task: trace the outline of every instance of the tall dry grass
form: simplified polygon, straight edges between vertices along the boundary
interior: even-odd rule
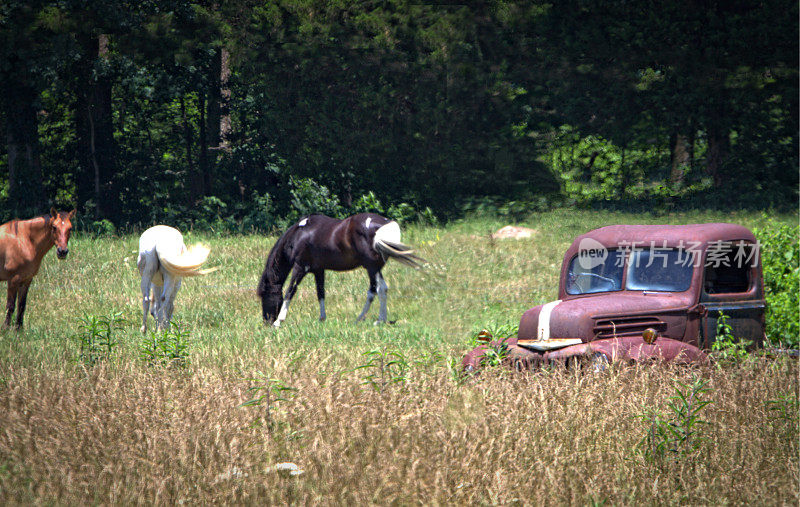
[[[797,391],[797,364],[790,360],[757,360],[741,366],[693,371],[663,367],[625,367],[595,375],[561,370],[519,376],[497,369],[457,386],[440,366],[418,366],[406,381],[386,385],[382,392],[362,384],[358,371],[324,373],[308,367],[293,370],[287,363],[273,371],[297,391],[293,398],[272,404],[270,421],[265,420],[265,406],[244,406],[251,383],[219,370],[202,368],[191,372],[144,368],[121,364],[54,372],[8,367],[0,397],[0,458],[0,501],[18,503],[310,503],[337,504],[432,503],[553,504],[796,503],[798,463],[797,416],[782,418],[772,401]],[[637,416],[652,408],[664,409],[677,379],[687,381],[691,372],[709,379],[711,404],[699,415],[708,423],[698,436],[705,439],[696,452],[650,464],[636,448],[650,426]],[[275,464],[290,461],[305,471],[292,477],[273,470]]]
[[[328,323],[317,323],[313,283],[305,282],[282,330],[264,329],[252,291],[272,239],[257,237],[201,238],[212,247],[212,263],[223,267],[218,274],[187,281],[177,297],[175,314],[191,332],[187,368],[152,367],[138,357],[141,345],[134,237],[96,240],[76,237],[67,262],[48,258],[31,291],[26,332],[0,334],[0,502],[14,504],[157,503],[466,504],[677,504],[798,503],[798,361],[757,357],[721,368],[617,367],[597,375],[559,369],[522,375],[495,368],[468,382],[458,382],[449,366],[467,350],[466,338],[473,329],[488,322],[514,323],[525,308],[554,297],[561,253],[573,235],[603,223],[636,221],[631,215],[544,214],[526,225],[541,230],[535,242],[490,242],[484,233],[501,224],[473,219],[443,228],[409,228],[404,238],[442,268],[426,275],[388,267],[390,317],[399,319],[397,326],[354,325],[366,287],[366,276],[355,273],[328,276]],[[668,402],[678,386],[694,376],[708,379],[710,404],[699,413],[703,421],[696,451],[648,462],[637,447],[652,425],[640,416],[655,411],[669,417]],[[130,326],[115,335],[118,342],[111,357],[91,368],[81,361],[75,336],[80,315],[103,315],[121,311]],[[280,393],[285,400],[243,407],[270,378],[293,390]],[[277,471],[273,465],[291,461],[304,471],[299,476]],[[387,360],[403,361],[392,383]],[[671,221],[699,221],[724,217],[680,216]]]

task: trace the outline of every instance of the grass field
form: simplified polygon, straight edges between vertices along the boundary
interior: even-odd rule
[[[738,364],[707,368],[617,367],[596,375],[560,370],[518,375],[501,369],[488,370],[478,378],[461,383],[452,367],[469,348],[469,336],[482,327],[516,323],[527,308],[555,298],[562,254],[574,236],[596,227],[616,223],[685,223],[726,220],[754,227],[767,220],[760,214],[680,213],[664,217],[564,210],[535,215],[521,224],[538,230],[534,240],[491,241],[487,234],[506,224],[496,219],[470,219],[440,227],[407,226],[403,237],[436,267],[421,273],[392,263],[383,271],[389,284],[389,315],[396,325],[354,324],[368,285],[365,272],[327,273],[327,322],[319,324],[313,277],[304,281],[281,330],[264,327],[254,290],[274,236],[219,237],[187,233],[187,243],[201,240],[212,248],[212,263],[222,269],[206,277],[186,280],[176,300],[175,318],[187,335],[186,366],[157,366],[143,359],[136,236],[96,239],[73,236],[67,261],[49,254],[32,286],[24,331],[0,334],[0,503],[145,503],[502,504],[798,504],[798,366],[796,360],[753,357]],[[93,364],[81,356],[79,319],[116,313],[126,320],[108,357]],[[708,382],[691,405],[699,421],[657,453],[658,429],[680,428],[689,420],[670,408],[671,398],[703,380]],[[296,475],[274,470],[277,463],[294,462],[304,473]],[[796,224],[796,215],[776,218]],[[260,402],[242,406],[259,395]]]

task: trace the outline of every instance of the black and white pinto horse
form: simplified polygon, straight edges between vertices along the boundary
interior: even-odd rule
[[[286,318],[289,305],[300,283],[307,273],[313,273],[320,307],[320,321],[326,320],[325,303],[324,270],[347,271],[362,266],[366,269],[369,277],[369,286],[365,305],[357,321],[364,319],[377,293],[380,303],[378,322],[387,322],[387,285],[380,272],[389,258],[393,258],[404,264],[417,268],[421,267],[424,260],[414,254],[411,248],[401,243],[401,232],[398,223],[376,214],[362,213],[340,220],[321,215],[310,215],[292,226],[280,237],[270,252],[256,292],[262,300],[263,317],[266,324],[279,327]],[[292,275],[286,294],[282,294],[283,285],[291,270]]]

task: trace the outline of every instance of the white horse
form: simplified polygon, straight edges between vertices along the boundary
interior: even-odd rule
[[[168,328],[172,316],[174,301],[183,277],[204,275],[217,269],[199,269],[207,260],[210,250],[205,246],[197,245],[187,248],[179,231],[169,226],[157,225],[146,230],[140,237],[137,265],[141,276],[141,283],[143,314],[141,332],[145,334],[147,327],[147,315],[148,309],[156,321],[158,329]],[[153,289],[153,298],[150,297],[151,285]]]

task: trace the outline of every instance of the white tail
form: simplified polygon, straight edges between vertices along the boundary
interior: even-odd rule
[[[398,222],[392,221],[382,226],[376,230],[373,242],[373,248],[385,257],[391,257],[406,265],[416,268],[421,268],[426,261],[414,254],[414,250],[401,242],[401,232]]]
[[[183,250],[179,255],[166,255],[159,258],[160,262],[169,273],[177,277],[188,277],[205,275],[217,270],[218,267],[207,269],[201,269],[201,266],[207,261],[210,251],[208,247],[200,244],[196,244]]]

